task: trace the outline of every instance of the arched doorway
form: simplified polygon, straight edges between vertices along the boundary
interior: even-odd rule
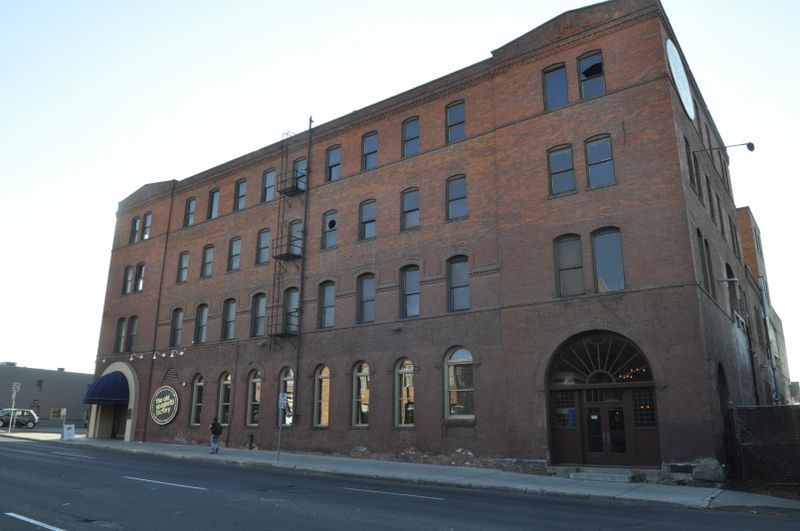
[[[134,439],[136,418],[138,413],[138,380],[131,367],[122,362],[114,362],[104,372],[87,390],[83,402],[91,405],[88,438],[117,438],[129,441]]]
[[[548,376],[551,443],[551,457],[554,464],[581,464],[627,466],[660,466],[661,460],[656,411],[655,392],[650,366],[645,356],[633,342],[621,335],[604,331],[597,331],[574,336],[565,342],[555,354]]]

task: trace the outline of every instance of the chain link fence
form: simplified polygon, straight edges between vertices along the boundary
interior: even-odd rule
[[[800,485],[800,406],[742,406],[732,408],[731,415],[733,419],[735,439],[735,449],[738,471],[743,480],[773,484]]]

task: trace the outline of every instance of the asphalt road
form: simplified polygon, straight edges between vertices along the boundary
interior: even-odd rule
[[[647,505],[634,506],[567,498],[529,496],[307,474],[269,469],[171,459],[90,448],[71,448],[57,444],[0,438],[0,530],[62,529],[67,530],[128,529],[133,530],[266,529],[320,529],[331,530],[378,529],[476,529],[673,529],[692,530],[725,529],[799,529],[800,517],[695,510]]]

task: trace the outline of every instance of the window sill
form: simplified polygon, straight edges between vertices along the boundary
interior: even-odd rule
[[[337,248],[337,245],[331,245],[333,246],[326,247],[322,247],[320,248],[320,252],[325,252],[338,249]]]
[[[376,237],[372,237],[368,238],[362,238],[358,240],[357,241],[358,244],[373,242],[376,240]]]
[[[601,189],[612,187],[617,185],[617,181],[610,183],[597,185],[593,186],[587,186],[587,191],[591,191]]]
[[[577,195],[577,189],[566,191],[555,194],[551,193],[548,197],[548,199],[554,199],[573,195]]]
[[[476,421],[473,416],[473,418],[448,418],[443,420],[443,424],[447,427],[473,427],[476,425]]]
[[[400,232],[401,234],[406,233],[410,233],[417,232],[421,229],[419,225],[405,228],[401,228]]]
[[[321,425],[316,425],[312,427],[312,429],[317,430],[325,431],[329,430],[329,426]]]
[[[469,219],[468,215],[464,216],[463,216],[455,218],[449,218],[445,220],[445,223],[454,223],[465,220]]]
[[[356,430],[360,431],[364,430],[368,430],[370,426],[368,425],[351,425],[350,428],[352,430]]]
[[[414,424],[408,424],[406,425],[397,425],[393,426],[393,429],[403,431],[407,431],[416,429]]]

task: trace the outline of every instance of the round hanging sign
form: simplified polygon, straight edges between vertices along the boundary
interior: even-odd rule
[[[150,413],[153,420],[160,425],[166,425],[174,419],[178,411],[179,399],[176,390],[168,386],[163,386],[156,390],[152,397],[150,405]]]

